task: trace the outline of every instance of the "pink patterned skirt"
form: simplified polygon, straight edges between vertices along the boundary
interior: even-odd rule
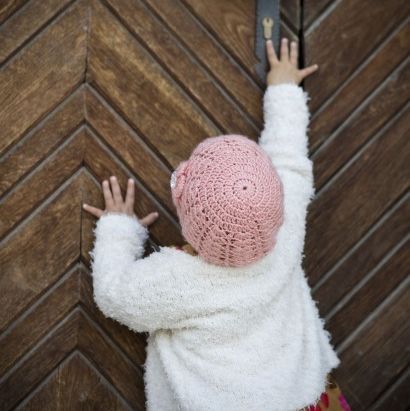
[[[301,411],[325,411],[323,410],[332,411],[351,411],[351,409],[339,386],[338,385],[331,374],[327,374],[327,379],[326,390],[321,394],[320,399],[317,403],[304,407]]]

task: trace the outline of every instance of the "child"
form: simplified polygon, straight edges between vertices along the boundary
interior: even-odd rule
[[[316,65],[301,70],[297,68],[297,45],[293,41],[289,50],[287,39],[282,39],[279,61],[269,40],[266,45],[271,68],[267,78],[268,86],[264,98],[265,126],[258,143],[239,135],[210,137],[199,144],[188,159],[180,164],[171,177],[171,192],[188,248],[164,247],[142,259],[149,226],[158,217],[154,212],[140,220],[134,214],[134,182],[129,180],[125,202],[115,176],[111,178],[112,193],[107,180],[103,182],[106,211],[85,205],[85,209],[99,218],[95,229],[96,241],[91,254],[95,301],[104,314],[139,332],[149,332],[144,376],[148,410],[221,411],[293,411],[307,408],[321,410],[329,406],[329,397],[323,398],[330,383],[330,372],[340,361],[330,343],[330,338],[313,300],[302,266],[307,207],[314,195],[312,163],[308,156],[307,128],[309,119],[308,96],[298,84],[317,69]],[[346,405],[336,406],[331,409],[348,409]]]

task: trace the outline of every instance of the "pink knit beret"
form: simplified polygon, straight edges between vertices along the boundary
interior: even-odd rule
[[[281,181],[268,155],[256,142],[242,135],[221,135],[203,140],[194,150],[189,159],[180,163],[171,177],[171,186],[172,198],[178,214],[183,236],[204,260],[215,265],[237,267],[249,264],[266,255],[276,244],[276,235],[283,221],[283,190]]]

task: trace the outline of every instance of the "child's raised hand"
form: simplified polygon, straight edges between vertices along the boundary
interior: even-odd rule
[[[102,184],[103,193],[106,205],[106,209],[102,210],[84,203],[83,208],[91,214],[98,218],[109,212],[123,213],[130,216],[135,216],[134,209],[135,191],[133,179],[129,179],[125,202],[123,199],[120,187],[115,176],[111,176],[110,178],[112,189],[110,189],[108,180],[104,180]],[[148,226],[154,222],[158,217],[158,212],[152,212],[142,219],[138,221],[143,225]]]
[[[290,45],[290,53],[289,50],[288,38],[282,38],[280,50],[280,60],[278,59],[271,40],[266,41],[266,47],[267,55],[270,66],[270,70],[267,75],[267,84],[271,85],[287,83],[291,83],[299,85],[303,80],[305,78],[317,70],[319,65],[315,64],[303,69],[298,69],[298,51],[296,42],[292,41]]]

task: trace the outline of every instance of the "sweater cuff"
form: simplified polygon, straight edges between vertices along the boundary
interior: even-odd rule
[[[143,225],[136,216],[131,216],[124,213],[114,212],[109,212],[102,215],[97,222],[94,232],[96,238],[101,238],[108,239],[113,241],[124,240],[128,241],[135,246],[143,246],[149,235],[148,227]]]
[[[269,85],[265,91],[263,104],[264,108],[264,114],[266,122],[273,121],[273,117],[286,118],[291,125],[294,121],[300,124],[301,121],[306,124],[308,123],[310,115],[307,104],[310,99],[309,94],[301,87],[293,83],[281,83],[283,84]]]

